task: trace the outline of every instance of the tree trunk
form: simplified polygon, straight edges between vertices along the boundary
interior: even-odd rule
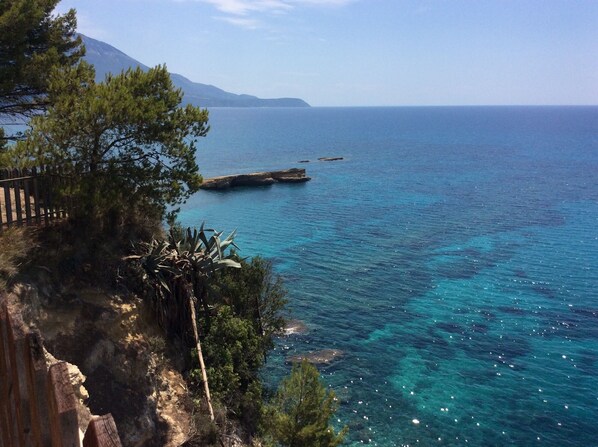
[[[202,379],[204,386],[204,390],[206,398],[207,405],[209,410],[211,421],[214,422],[215,420],[210,394],[207,374],[204,361],[197,327],[195,307],[192,296],[189,296],[189,305],[191,314],[192,324],[195,339],[198,355],[200,366],[202,374]]]
[[[255,315],[259,329],[259,332],[262,337],[266,336],[265,335],[265,331],[263,326],[262,321],[260,306],[260,298],[258,294],[255,294],[255,311],[256,315]]]
[[[194,292],[195,296],[199,298],[201,302],[206,322],[205,331],[207,335],[210,332],[211,324],[211,317],[208,302],[208,295],[207,280],[201,281],[196,279],[194,282]]]

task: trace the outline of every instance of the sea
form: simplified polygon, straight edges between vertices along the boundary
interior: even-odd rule
[[[324,384],[335,392],[340,406],[333,420],[335,427],[349,426],[345,446],[598,446],[598,107],[452,107],[316,108],[210,109],[210,134],[198,141],[197,160],[204,177],[297,167],[305,168],[312,180],[302,184],[283,184],[218,192],[201,191],[191,197],[179,215],[183,225],[202,224],[227,232],[237,230],[236,242],[243,257],[261,256],[271,259],[287,285],[290,316],[303,322],[309,331],[279,338],[262,374],[272,389],[290,370],[288,357],[331,348],[343,353],[332,362],[319,367]],[[318,161],[319,157],[343,157],[337,161]]]

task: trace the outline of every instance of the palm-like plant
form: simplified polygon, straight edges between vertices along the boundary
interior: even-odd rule
[[[196,302],[201,302],[209,329],[209,307],[207,301],[207,281],[215,272],[224,268],[240,268],[241,264],[231,258],[231,254],[226,254],[227,249],[234,245],[235,231],[225,238],[221,240],[222,232],[204,228],[203,223],[199,230],[188,228],[181,234],[171,229],[168,241],[153,240],[148,243],[141,244],[141,254],[127,257],[127,259],[139,261],[144,271],[144,277],[156,292],[154,306],[159,322],[168,333],[176,333],[182,331],[184,337],[191,329],[198,354],[207,405],[210,413],[211,420],[214,421],[214,413],[212,407],[207,375],[201,347],[196,315]],[[209,239],[206,233],[211,233]]]

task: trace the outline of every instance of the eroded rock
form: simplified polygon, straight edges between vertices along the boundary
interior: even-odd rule
[[[201,188],[207,190],[222,190],[235,187],[248,186],[264,186],[276,183],[300,183],[308,181],[312,179],[306,175],[305,169],[294,168],[286,170],[259,172],[247,174],[240,174],[216,177],[204,179]]]
[[[289,320],[285,326],[283,332],[284,330],[284,335],[293,335],[295,334],[300,335],[304,334],[308,332],[308,328],[306,324],[299,320]]]
[[[341,358],[344,354],[341,350],[333,349],[325,349],[323,350],[310,352],[308,353],[300,354],[287,357],[286,361],[290,363],[300,362],[304,360],[312,364],[317,365],[326,365],[331,363]]]

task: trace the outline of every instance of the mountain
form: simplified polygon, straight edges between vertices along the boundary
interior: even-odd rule
[[[295,98],[262,99],[251,95],[230,93],[214,86],[194,82],[178,74],[170,73],[174,85],[182,89],[184,93],[183,102],[202,107],[310,107],[305,101]],[[96,74],[96,80],[102,81],[107,73],[117,74],[126,69],[139,66],[144,70],[149,70],[147,66],[137,61],[109,44],[81,35],[86,48],[85,60],[95,66]]]

